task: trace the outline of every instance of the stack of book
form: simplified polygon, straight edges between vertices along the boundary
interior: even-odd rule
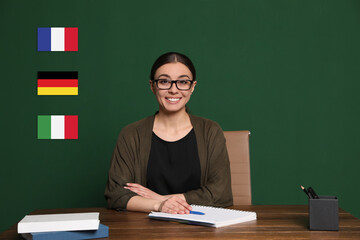
[[[26,215],[18,224],[18,233],[22,235],[24,239],[31,240],[75,240],[88,239],[105,238],[109,236],[109,228],[99,222],[99,212],[93,212],[91,213],[79,213],[57,214],[31,215]]]

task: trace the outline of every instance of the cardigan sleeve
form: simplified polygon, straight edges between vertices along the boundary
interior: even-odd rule
[[[205,184],[198,189],[184,193],[186,200],[189,204],[208,205],[218,207],[225,207],[233,205],[233,199],[231,185],[230,165],[226,145],[226,141],[222,129],[217,123],[213,122],[206,137],[206,144],[207,158],[206,160],[207,164]]]
[[[134,182],[135,177],[134,154],[132,150],[131,145],[126,140],[126,134],[124,134],[124,130],[122,130],[119,135],[113,154],[109,171],[107,185],[105,191],[105,197],[107,201],[109,208],[113,208],[119,210],[125,210],[128,202],[130,198],[136,195],[138,195],[124,188],[125,184],[130,182]]]

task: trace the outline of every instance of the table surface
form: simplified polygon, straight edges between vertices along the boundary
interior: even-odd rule
[[[74,213],[85,212],[100,212],[100,219],[101,223],[109,227],[109,238],[102,239],[205,239],[209,238],[214,239],[360,239],[360,220],[343,210],[339,209],[339,231],[308,231],[308,207],[305,205],[254,205],[252,206],[235,206],[230,208],[241,210],[257,212],[257,220],[219,228],[215,228],[148,219],[147,213],[133,212],[119,212],[104,208],[57,209],[36,210],[30,214]],[[0,235],[0,239],[5,239],[10,240],[23,238],[17,233],[17,224],[16,224]]]

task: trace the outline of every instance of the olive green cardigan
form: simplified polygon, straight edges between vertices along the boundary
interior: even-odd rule
[[[216,122],[200,117],[189,115],[196,137],[201,169],[201,188],[183,193],[188,203],[193,204],[223,207],[232,205],[233,201],[231,187],[230,166],[224,137],[222,129]],[[108,207],[120,210],[125,210],[129,199],[137,194],[123,188],[126,183],[137,183],[146,187],[146,183],[147,165],[151,148],[152,132],[155,115],[153,115],[131,124],[123,128],[119,135],[114,151],[108,176],[108,180],[105,192],[105,197],[108,203]]]

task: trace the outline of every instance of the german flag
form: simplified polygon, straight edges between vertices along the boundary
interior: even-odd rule
[[[78,95],[78,72],[64,72],[66,71],[60,72],[47,72],[41,71],[43,72],[38,72],[37,81],[37,95]]]

